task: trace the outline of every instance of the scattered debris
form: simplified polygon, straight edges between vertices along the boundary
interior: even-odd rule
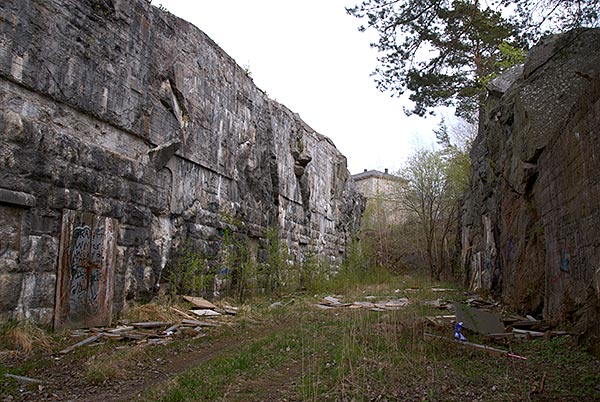
[[[218,307],[217,306],[205,299],[200,297],[188,296],[182,296],[184,300],[185,300],[191,303],[196,307],[200,308],[201,309],[215,309]]]
[[[336,298],[331,296],[326,296],[320,303],[320,304],[328,306],[339,307],[347,307],[351,305],[351,303],[344,303],[340,302],[340,300]]]
[[[318,308],[326,310],[327,309],[334,309],[335,307],[329,305],[317,304],[316,303],[316,307],[318,307]]]
[[[107,333],[112,334],[118,334],[123,332],[127,332],[133,330],[134,328],[133,326],[129,326],[125,325],[126,326],[120,326],[120,325],[115,328],[107,331]]]
[[[164,327],[169,326],[174,324],[172,322],[152,321],[150,322],[142,322],[134,323],[130,324],[134,327],[139,328],[151,328]]]
[[[183,325],[198,327],[204,327],[202,326],[211,327],[218,327],[221,325],[218,323],[205,321],[187,320],[185,319],[181,321]]]
[[[449,309],[451,305],[451,304],[441,299],[436,299],[438,300],[428,300],[420,302],[424,305],[440,309]]]
[[[44,381],[28,377],[17,375],[6,373],[5,372],[4,377],[9,378],[11,378],[20,382],[26,383],[29,384],[44,384]]]
[[[96,341],[102,338],[109,340],[131,340],[145,343],[149,345],[163,345],[171,342],[173,336],[190,336],[197,337],[206,335],[197,333],[204,327],[218,327],[222,324],[218,322],[199,321],[193,316],[176,308],[171,306],[171,310],[182,317],[181,322],[150,321],[122,324],[112,328],[97,328],[75,329],[71,331],[71,337],[88,337],[60,351],[59,354],[66,354],[82,346],[97,346],[101,344]],[[211,309],[199,309],[189,310],[195,315],[213,318],[222,314],[216,311],[221,310],[225,314],[234,315],[238,313],[239,308],[227,305],[220,308],[201,298],[184,296],[185,299],[195,305],[213,305]]]
[[[198,316],[206,316],[208,317],[219,316],[222,314],[218,312],[213,310],[207,309],[197,309],[195,310],[190,310],[192,313]]]
[[[517,334],[524,334],[527,339],[530,339],[534,337],[541,337],[546,336],[544,332],[533,331],[520,329],[516,328],[512,328],[512,333]]]
[[[464,341],[459,341],[436,335],[425,333],[424,335],[431,338],[438,339],[451,342],[471,348],[481,350],[494,355],[505,356],[521,360],[527,360],[527,358],[519,355],[513,354],[508,351],[470,342]]]
[[[544,391],[546,375],[545,371],[542,376],[542,378],[539,385],[539,390],[537,384],[534,385],[532,390],[530,391],[528,395],[530,400],[532,396],[536,394],[542,394]]]
[[[466,303],[470,306],[475,307],[488,307],[499,306],[499,304],[500,303],[482,299],[478,297],[474,297],[476,298],[471,298],[467,299]]]
[[[357,309],[364,308],[373,311],[378,311],[399,310],[409,304],[409,299],[405,298],[390,300],[385,300],[378,302],[367,302],[357,301],[350,303],[344,303],[332,296],[329,296],[324,298],[321,302],[316,305],[317,307],[322,309],[343,308],[347,307],[351,309]],[[372,299],[375,297],[367,296],[366,299]]]
[[[61,354],[66,354],[72,351],[77,348],[91,343],[96,341],[105,335],[101,332],[97,334],[89,337],[75,344],[60,351]]]
[[[187,318],[188,319],[192,320],[196,319],[192,316],[174,307],[171,307],[171,310],[183,317]]]
[[[499,315],[481,310],[459,303],[454,303],[457,320],[463,322],[465,328],[481,334],[485,334],[502,333],[506,331],[504,325],[500,319]]]
[[[444,327],[448,326],[448,324],[456,319],[456,315],[441,315],[439,316],[426,316],[425,319],[437,327]]]
[[[223,306],[222,310],[227,314],[232,315],[237,315],[239,310],[239,308],[230,306]]]
[[[180,325],[179,324],[175,324],[165,330],[164,333],[166,336],[170,336],[174,334],[178,329]]]
[[[352,303],[354,305],[350,307],[368,308],[372,308],[375,307],[375,304],[371,302],[364,302],[356,301]]]
[[[467,338],[461,333],[462,325],[463,327],[463,322],[458,322],[456,325],[454,333],[454,338],[459,341],[467,341]]]

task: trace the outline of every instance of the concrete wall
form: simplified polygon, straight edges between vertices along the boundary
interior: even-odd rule
[[[0,178],[0,317],[31,317],[41,322],[51,322],[56,305],[66,306],[56,283],[83,267],[82,257],[94,263],[93,245],[101,246],[103,266],[113,265],[112,310],[119,311],[127,300],[154,288],[174,249],[188,238],[207,255],[218,255],[223,228],[230,228],[260,242],[268,227],[277,227],[296,259],[312,252],[339,265],[352,232],[358,225],[364,202],[349,179],[345,158],[327,138],[317,133],[283,105],[269,99],[222,49],[196,27],[140,0],[8,0],[0,3]],[[90,237],[82,237],[68,230],[98,224]],[[91,247],[78,255],[77,244]]]

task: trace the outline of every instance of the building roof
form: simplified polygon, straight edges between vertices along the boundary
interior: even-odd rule
[[[364,180],[370,178],[383,178],[391,180],[401,180],[401,178],[395,175],[389,174],[387,169],[383,172],[376,170],[369,170],[365,169],[363,172],[353,175],[352,176],[352,180],[357,181]]]

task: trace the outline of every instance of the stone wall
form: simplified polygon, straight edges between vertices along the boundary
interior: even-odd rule
[[[514,69],[490,84],[487,105],[480,118],[480,130],[471,154],[473,166],[472,186],[465,205],[462,226],[462,263],[472,288],[488,289],[522,313],[572,323],[576,331],[584,335],[600,355],[600,206],[600,29],[574,31],[560,36],[547,37],[531,51],[524,66]]]
[[[127,300],[154,289],[174,249],[188,238],[208,255],[217,255],[223,229],[235,229],[260,245],[268,227],[276,227],[296,259],[313,252],[338,265],[364,207],[364,200],[355,190],[346,167],[346,161],[330,140],[314,131],[295,114],[266,96],[228,55],[196,27],[141,0],[7,0],[0,3],[0,239],[0,318],[29,317],[46,323],[69,311],[67,298],[76,291],[73,278],[81,273],[89,282],[79,295],[87,300],[100,297],[94,277],[109,282],[113,311],[119,311]]]

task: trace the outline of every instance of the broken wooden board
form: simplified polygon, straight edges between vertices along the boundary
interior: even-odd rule
[[[193,304],[197,307],[201,309],[214,309],[218,307],[207,300],[206,300],[200,297],[188,296],[182,296],[184,300],[185,300]]]
[[[212,317],[216,316],[220,316],[221,314],[213,310],[209,309],[198,309],[194,310],[189,310],[194,314],[200,316]]]
[[[353,301],[353,306],[355,306],[359,308],[371,308],[375,307],[375,304],[371,302],[367,302],[355,301],[354,303]]]
[[[28,384],[44,384],[44,381],[28,377],[6,373],[5,372],[4,377],[13,379],[20,382]]]
[[[544,337],[545,333],[544,332],[525,330],[521,329],[513,328],[511,333],[519,334],[523,334],[529,339],[535,337]]]
[[[90,337],[89,337],[75,344],[60,351],[59,353],[64,354],[66,354],[72,351],[77,348],[91,343],[94,342],[104,336],[103,332],[98,334]]]
[[[132,326],[117,326],[116,328],[108,330],[107,332],[110,333],[114,334],[118,334],[123,332],[127,332],[132,330],[135,328]]]
[[[222,309],[226,314],[233,315],[237,315],[239,311],[239,308],[237,307],[227,306],[223,306]]]
[[[506,356],[517,359],[523,360],[527,360],[527,358],[519,355],[513,354],[508,351],[470,342],[465,341],[461,341],[440,336],[427,333],[423,334],[428,337],[442,340],[457,344],[466,347],[483,351],[493,355],[502,356]]]
[[[464,304],[455,302],[454,305],[457,321],[463,322],[463,327],[478,333],[484,334],[503,333],[505,332],[505,328],[498,314],[482,311]]]
[[[321,303],[321,304],[330,305],[338,305],[342,304],[339,299],[336,298],[331,296],[326,296],[328,297],[325,297]]]
[[[144,322],[132,323],[131,326],[138,328],[153,328],[164,327],[173,325],[173,323],[171,322],[154,321],[150,322]]]
[[[219,327],[220,325],[221,324],[210,322],[205,321],[189,320],[186,319],[182,320],[182,325],[192,326],[196,327],[200,327],[204,326],[209,327]]]
[[[194,320],[195,318],[192,316],[174,307],[171,307],[171,310],[185,318],[190,320]]]

